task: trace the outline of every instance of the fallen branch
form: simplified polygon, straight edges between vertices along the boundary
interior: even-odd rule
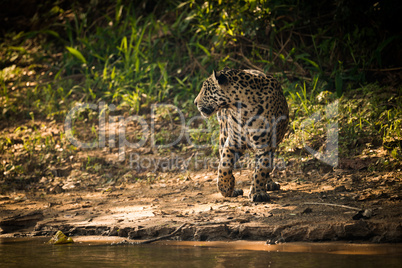
[[[348,206],[344,205],[335,204],[329,203],[324,203],[312,202],[303,203],[306,205],[320,205],[331,206],[340,207],[353,210],[360,211],[363,209]]]
[[[187,223],[184,223],[176,229],[176,230],[171,233],[167,235],[161,236],[156,238],[143,241],[134,243],[132,243],[136,245],[147,244],[157,241],[172,237],[174,235],[182,229]]]

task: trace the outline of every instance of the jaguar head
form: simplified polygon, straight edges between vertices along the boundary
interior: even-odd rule
[[[212,75],[204,81],[200,92],[196,98],[194,102],[203,117],[209,117],[213,115],[218,111],[223,108],[225,108],[229,105],[230,101],[228,94],[229,79],[226,73],[222,72],[216,72],[214,70]]]

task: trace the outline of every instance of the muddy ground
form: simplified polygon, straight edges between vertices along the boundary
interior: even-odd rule
[[[42,189],[26,192],[16,192],[0,196],[0,218],[1,236],[52,236],[58,229],[71,236],[82,235],[118,236],[133,239],[149,239],[171,234],[180,226],[180,230],[168,239],[197,241],[232,240],[256,240],[274,243],[296,241],[333,241],[402,242],[401,172],[379,172],[359,171],[339,168],[325,171],[313,169],[306,172],[292,173],[288,170],[274,172],[273,179],[281,184],[281,190],[270,193],[271,201],[263,203],[252,203],[247,197],[249,191],[251,171],[244,169],[235,171],[237,188],[243,189],[245,195],[234,198],[225,198],[220,195],[216,186],[217,171],[213,169],[196,171],[159,173],[157,179],[149,180],[127,180],[121,183],[112,183],[105,187],[91,187],[70,179],[74,171],[66,178],[50,183],[43,177]]]

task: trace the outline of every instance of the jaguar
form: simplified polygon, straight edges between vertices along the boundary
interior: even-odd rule
[[[206,118],[217,115],[220,129],[219,134],[219,152],[220,158],[218,170],[218,189],[224,197],[235,197],[244,193],[241,189],[235,189],[235,180],[233,172],[236,163],[246,150],[253,150],[255,158],[253,168],[251,188],[248,197],[255,202],[265,202],[270,200],[267,191],[279,189],[279,185],[273,182],[270,176],[274,166],[274,159],[276,148],[285,136],[289,122],[289,109],[280,84],[273,76],[257,70],[225,68],[219,72],[214,71],[203,83],[200,91],[194,102],[202,116]]]

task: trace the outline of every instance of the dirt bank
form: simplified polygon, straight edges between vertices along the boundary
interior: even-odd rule
[[[317,169],[303,174],[289,174],[284,171],[274,173],[274,180],[281,182],[281,190],[270,193],[271,201],[266,203],[251,203],[246,196],[248,192],[250,171],[242,170],[235,173],[238,188],[242,188],[246,194],[242,197],[224,198],[218,193],[215,182],[217,175],[215,170],[181,173],[160,173],[158,179],[150,181],[140,180],[99,188],[81,187],[79,183],[65,183],[43,191],[32,192],[28,194],[16,193],[0,196],[1,236],[49,236],[60,230],[69,235],[94,235],[126,237],[132,239],[147,239],[169,234],[185,223],[187,224],[170,239],[205,241],[205,240],[252,240],[267,241],[271,243],[297,241],[355,241],[378,242],[402,242],[401,179],[399,173],[352,172],[340,169],[321,174]],[[298,179],[292,179],[296,175]]]

